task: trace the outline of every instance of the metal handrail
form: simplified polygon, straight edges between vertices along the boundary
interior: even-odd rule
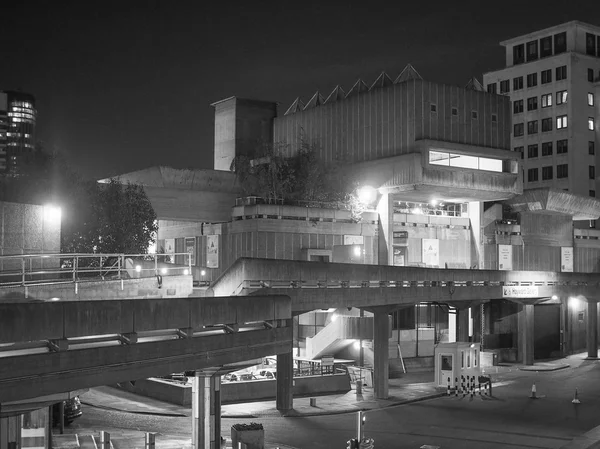
[[[157,254],[136,254],[114,253],[101,254],[93,253],[55,253],[12,255],[0,256],[0,286],[21,286],[60,283],[76,283],[84,281],[105,280],[110,274],[114,273],[113,279],[122,280],[127,269],[125,262],[128,258],[135,261],[133,268],[140,277],[147,277],[149,271],[151,276],[191,274],[192,263],[190,252],[183,253]],[[168,257],[173,258],[177,256],[184,256],[184,264],[174,264],[170,267],[172,263],[161,260]],[[44,267],[45,261],[51,259],[57,260],[50,266]],[[182,269],[182,265],[188,267]],[[8,264],[8,269],[4,268]]]

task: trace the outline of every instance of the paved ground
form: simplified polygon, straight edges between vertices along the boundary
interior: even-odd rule
[[[390,384],[390,397],[386,400],[377,400],[373,398],[372,390],[366,388],[359,398],[354,391],[341,395],[317,396],[317,407],[310,407],[309,398],[294,398],[294,411],[289,415],[305,417],[348,413],[359,410],[368,410],[375,411],[406,403],[446,396],[446,390],[436,388],[433,383],[433,372],[408,374],[399,379],[391,379]],[[190,409],[143,397],[108,387],[99,387],[91,390],[81,398],[85,406],[108,410],[123,411],[150,417],[163,417],[167,420],[190,416]],[[485,374],[491,376],[496,387],[508,386],[520,380],[520,388],[528,389],[531,382],[538,382],[538,393],[541,398],[545,396],[543,380],[536,380],[539,373],[578,367],[583,361],[583,355],[557,361],[541,363],[524,370],[522,366],[504,366],[488,368]],[[222,410],[223,418],[263,419],[280,418],[281,414],[276,410],[274,400],[250,403],[223,405]],[[157,448],[189,447],[189,437],[182,433],[174,434],[163,433],[157,437]],[[131,448],[140,447],[140,432],[134,429],[129,431],[118,431],[113,437],[116,447]],[[57,444],[53,447],[73,447],[66,442]],[[271,443],[270,448],[278,447],[283,448],[289,447]],[[586,448],[597,441],[588,439]],[[518,391],[519,396],[527,397],[527,392]],[[76,433],[78,429],[74,428],[67,431]],[[88,435],[80,435],[85,440]],[[568,442],[568,438],[560,444]],[[71,438],[66,436],[64,440]]]

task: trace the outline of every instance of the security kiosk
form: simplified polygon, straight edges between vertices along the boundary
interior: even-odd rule
[[[451,343],[441,343],[436,346],[434,352],[435,360],[434,364],[435,370],[435,384],[440,387],[448,387],[448,379],[450,379],[450,387],[455,388],[457,379],[460,386],[462,375],[466,378],[474,376],[477,378],[480,374],[480,343],[460,342],[455,342]]]

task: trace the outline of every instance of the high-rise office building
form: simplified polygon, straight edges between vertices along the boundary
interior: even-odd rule
[[[512,101],[512,150],[522,153],[524,189],[551,187],[562,189],[578,195],[593,196],[600,195],[597,180],[597,171],[600,167],[599,129],[600,57],[600,27],[574,21],[500,42],[506,49],[506,68],[484,74],[483,80],[488,92],[509,96]]]
[[[37,112],[35,108],[35,98],[31,95],[26,93],[10,91],[0,91],[0,173],[16,174],[20,166],[31,161],[34,156],[35,148],[35,129]]]

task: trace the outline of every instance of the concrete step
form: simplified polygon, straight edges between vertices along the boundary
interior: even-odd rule
[[[52,434],[52,449],[75,449],[80,448],[80,445],[78,437],[76,434]]]
[[[80,446],[78,446],[82,449],[97,449],[97,446],[93,436],[91,435],[79,435],[78,437]]]

